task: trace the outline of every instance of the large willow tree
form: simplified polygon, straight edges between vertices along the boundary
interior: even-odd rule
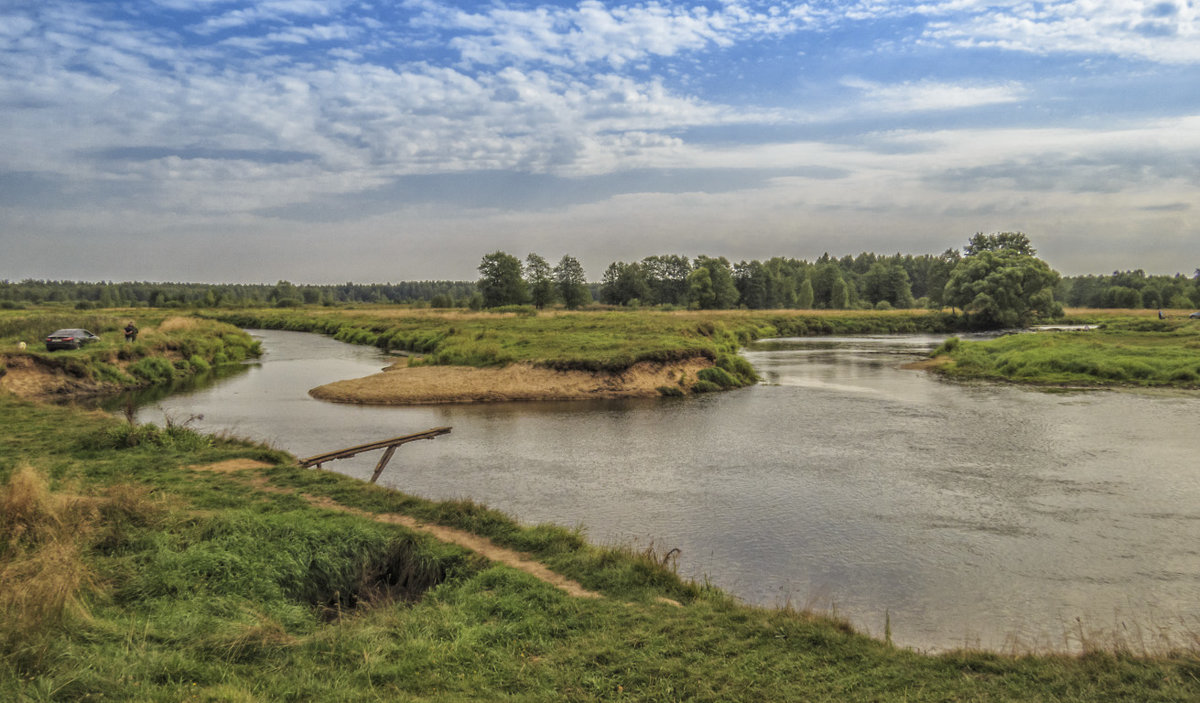
[[[956,265],[945,288],[945,302],[971,315],[975,326],[983,328],[1011,328],[1027,326],[1032,320],[1060,316],[1063,308],[1054,300],[1053,291],[1060,277],[1046,262],[1038,258],[1027,237],[1021,233],[1001,233],[992,235],[976,234],[965,249],[968,254]]]

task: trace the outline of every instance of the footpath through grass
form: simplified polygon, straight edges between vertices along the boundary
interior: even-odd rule
[[[940,373],[956,378],[994,380],[1046,385],[1099,387],[1126,386],[1200,388],[1200,320],[1190,320],[1181,316],[1165,320],[1145,314],[1075,313],[1072,321],[1094,325],[1090,330],[1028,333],[1006,336],[984,342],[949,340],[933,353],[947,356],[950,362],[936,367]]]
[[[1190,651],[1143,657],[1124,651],[1093,651],[1083,656],[1011,656],[966,652],[932,656],[896,649],[825,617],[741,606],[717,590],[682,582],[651,555],[589,545],[579,533],[550,525],[526,526],[473,503],[424,501],[332,473],[298,469],[293,457],[243,441],[199,435],[185,428],[139,429],[102,414],[32,404],[0,395],[0,618],[0,701],[261,701],[459,700],[820,701],[1200,701],[1200,657]],[[401,512],[474,532],[531,555],[606,597],[580,600],[525,574],[400,527],[313,506],[298,491],[371,512]],[[199,470],[219,462],[225,471]]]

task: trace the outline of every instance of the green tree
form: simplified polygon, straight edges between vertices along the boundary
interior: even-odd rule
[[[1143,307],[1143,297],[1142,293],[1135,289],[1129,287],[1116,285],[1106,289],[1102,297],[1102,307],[1109,308],[1123,308],[1134,309]]]
[[[695,261],[695,267],[688,278],[689,286],[689,306],[701,309],[720,309],[731,308],[737,304],[739,295],[729,263],[724,257],[714,258],[700,256]]]
[[[525,277],[529,285],[532,303],[536,308],[541,309],[547,305],[556,302],[556,288],[551,267],[545,259],[536,253],[531,253],[526,257],[525,268]]]
[[[796,307],[802,309],[812,309],[814,298],[814,293],[812,284],[808,277],[805,277],[799,288],[796,298]]]
[[[609,266],[602,278],[600,295],[603,302],[616,305],[627,305],[636,300],[640,301],[651,302],[652,293],[646,278],[643,266],[637,263],[613,262]]]
[[[1022,327],[1039,318],[1053,317],[1061,314],[1061,306],[1054,301],[1053,291],[1060,278],[1046,262],[1027,252],[1034,251],[1027,238],[1019,233],[1004,240],[994,239],[1005,235],[976,235],[972,240],[971,253],[963,257],[952,273],[945,289],[945,302],[972,315],[976,326],[986,328]],[[1013,248],[978,245],[1006,241],[1013,244]],[[994,237],[985,242],[980,238]]]
[[[483,257],[478,268],[481,275],[477,285],[482,296],[482,306],[487,308],[523,304],[528,300],[527,284],[522,277],[522,263],[515,257],[501,251],[496,251]]]
[[[866,298],[873,304],[885,301],[894,308],[912,308],[915,304],[911,291],[910,280],[906,270],[895,260],[878,260],[870,265],[863,278]]]
[[[930,309],[941,310],[945,305],[945,288],[954,269],[961,260],[962,256],[957,249],[948,249],[939,256],[933,258],[926,273],[926,294],[928,298],[928,305]]]
[[[688,277],[693,269],[688,257],[677,255],[648,256],[641,261],[641,268],[651,292],[649,302],[660,305],[686,305],[688,301],[689,284]]]
[[[831,286],[829,307],[832,309],[846,309],[849,305],[849,290],[844,278],[839,274],[834,278]]]
[[[587,285],[585,271],[577,259],[565,254],[553,271],[559,294],[565,306],[569,309],[576,309],[590,302],[591,296]]]
[[[1004,232],[990,234],[978,233],[973,236],[964,248],[964,255],[969,256],[987,251],[1009,251],[1028,256],[1036,256],[1036,252],[1029,239],[1024,233],[1016,232]]]

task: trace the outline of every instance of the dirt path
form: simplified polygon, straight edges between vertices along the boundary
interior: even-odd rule
[[[557,573],[522,553],[496,545],[486,538],[453,528],[422,522],[410,516],[396,513],[373,513],[343,505],[327,497],[314,496],[275,486],[270,485],[265,477],[259,476],[249,479],[255,486],[268,492],[298,495],[314,506],[347,513],[384,523],[400,525],[410,529],[428,534],[441,541],[454,544],[475,552],[490,560],[520,570],[556,587],[575,597],[588,598],[602,598],[601,594],[587,589],[576,582]],[[202,466],[191,467],[196,470],[230,474],[249,469],[269,468],[271,464],[245,459]]]

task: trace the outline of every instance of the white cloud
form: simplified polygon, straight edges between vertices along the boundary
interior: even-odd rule
[[[751,11],[745,3],[729,2],[715,10],[689,4],[652,2],[638,5],[610,5],[594,0],[585,0],[574,7],[540,6],[526,10],[499,4],[479,13],[468,13],[431,0],[413,0],[406,5],[422,11],[412,21],[413,26],[462,32],[449,42],[467,62],[490,65],[514,62],[538,62],[564,67],[603,61],[615,67],[650,56],[670,56],[711,46],[726,47],[746,38],[791,32],[813,21],[805,6],[772,6],[768,11]]]
[[[964,47],[992,47],[1032,53],[1088,53],[1112,55],[1171,64],[1200,63],[1200,9],[1190,0],[1147,2],[1136,0],[1080,0],[1075,2],[1031,3],[1000,3],[980,2],[934,7],[943,18],[931,23],[925,34],[928,38]]]
[[[298,19],[307,21],[316,18],[324,18],[338,15],[349,4],[349,0],[261,0],[244,9],[231,9],[220,15],[211,17],[189,29],[197,34],[206,35],[229,29],[245,27],[265,22],[273,23],[292,22]]]
[[[905,82],[896,84],[883,84],[856,78],[847,78],[842,80],[842,85],[864,92],[864,102],[861,107],[867,110],[898,113],[969,108],[987,105],[1017,102],[1025,98],[1025,90],[1020,84],[1013,82],[997,84],[947,83],[926,80]]]

